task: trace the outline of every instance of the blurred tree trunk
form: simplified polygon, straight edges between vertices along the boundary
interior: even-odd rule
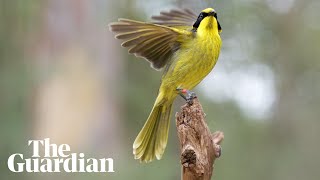
[[[122,62],[118,53],[118,47],[111,46],[114,41],[110,32],[108,34],[107,23],[96,10],[102,7],[104,12],[112,13],[112,7],[108,2],[76,0],[69,1],[50,1],[43,7],[44,11],[42,16],[43,32],[37,38],[33,55],[36,59],[35,66],[41,79],[38,83],[34,101],[35,107],[34,114],[35,118],[34,127],[34,138],[41,138],[50,137],[54,143],[69,143],[73,150],[90,151],[94,150],[104,152],[103,155],[111,154],[120,155],[119,150],[124,148],[119,148],[122,137],[122,127],[120,117],[121,100],[117,93],[118,82],[122,80],[121,72]]]

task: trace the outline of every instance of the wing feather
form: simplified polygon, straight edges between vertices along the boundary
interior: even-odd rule
[[[144,40],[140,46],[135,46],[129,49],[128,53],[139,53],[141,51],[152,51],[152,50],[157,48],[160,45],[164,43],[166,42],[164,41],[169,41],[170,39],[170,37],[166,36],[166,34],[162,35],[160,35],[160,36],[145,40],[145,42]]]
[[[160,12],[160,15],[154,16],[152,16],[152,19],[156,20],[154,23],[171,27],[176,26],[192,26],[196,19],[197,19],[197,15],[193,13],[190,9],[174,9],[167,12]]]
[[[145,33],[148,33],[154,31],[151,29],[142,29],[140,30],[132,31],[124,33],[118,34],[114,37],[117,39],[128,39],[136,37],[141,35]]]
[[[190,10],[172,10],[168,12],[161,12],[159,16],[152,17],[159,22],[153,23],[149,23],[143,22],[127,19],[121,18],[116,22],[109,24],[110,30],[117,33],[115,38],[123,40],[122,46],[128,48],[128,52],[137,56],[138,57],[142,57],[151,63],[151,66],[157,70],[162,68],[170,61],[173,54],[179,49],[182,39],[184,39],[192,37],[192,32],[188,30],[174,27],[173,25],[184,26],[188,26],[191,28],[190,23],[191,26],[196,17]]]

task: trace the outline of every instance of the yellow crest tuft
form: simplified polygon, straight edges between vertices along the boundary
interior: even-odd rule
[[[202,12],[207,13],[214,12],[216,11],[212,8],[205,8],[207,9],[202,10]]]

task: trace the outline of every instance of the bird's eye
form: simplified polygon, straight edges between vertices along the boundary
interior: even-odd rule
[[[200,20],[200,21],[206,17],[207,15],[208,17],[208,13],[205,13],[203,12],[199,14],[198,20]]]
[[[203,19],[203,16],[205,16],[201,13],[198,18],[199,19]]]

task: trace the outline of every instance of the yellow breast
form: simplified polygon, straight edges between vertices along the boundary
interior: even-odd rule
[[[192,89],[203,80],[206,75],[212,70],[217,61],[220,52],[221,40],[219,35],[208,34],[202,36],[196,37],[191,41],[185,44],[181,48],[176,54],[173,58],[173,62],[169,68],[167,73],[163,76],[162,83],[160,90],[168,92],[169,91],[175,91],[176,88]]]

